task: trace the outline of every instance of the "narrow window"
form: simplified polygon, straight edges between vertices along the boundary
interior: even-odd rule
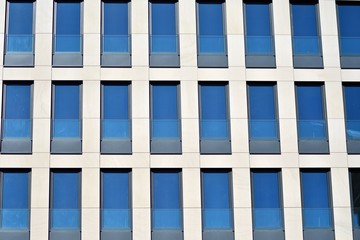
[[[301,1],[293,0],[289,3],[291,3],[292,31],[293,52],[294,68],[323,68],[322,58],[321,43],[319,27],[318,20],[318,3],[316,0],[310,1]]]
[[[280,171],[271,169],[255,169],[251,171],[252,178],[253,216],[254,236],[256,237],[253,239],[284,239],[283,224],[283,215],[281,201],[280,188],[281,184],[280,177]],[[266,231],[266,238],[261,237],[261,236],[265,229]]]
[[[203,214],[202,212],[203,224],[203,239],[214,239],[211,238],[215,231],[217,236],[221,239],[233,239],[233,225],[232,202],[232,196],[230,188],[231,186],[231,172],[226,169],[219,169],[215,170],[202,170],[202,206]]]
[[[81,100],[80,102],[81,94],[81,82],[54,82],[53,85],[52,122],[52,132],[51,153],[81,153],[81,140],[82,136],[81,121]]]
[[[54,7],[54,22],[53,65],[56,66],[82,66],[82,2],[74,0],[69,1],[65,0],[56,0]]]
[[[226,36],[225,21],[225,1],[219,0],[210,1],[206,1],[199,0],[197,3],[197,7],[198,43],[198,67],[228,67]]]
[[[72,239],[80,239],[81,219],[81,215],[80,208],[81,202],[80,198],[81,194],[80,189],[80,184],[81,174],[80,170],[74,169],[69,169],[65,170],[51,170],[51,192],[50,215],[50,239],[56,239],[63,238],[70,235],[72,236]]]
[[[159,170],[152,170],[152,239],[163,239],[162,236],[171,239],[182,239],[182,217],[181,204],[180,197],[181,199],[180,184],[181,174],[180,170],[175,169],[171,170],[165,169]]]
[[[109,240],[114,238],[121,239],[131,239],[131,195],[130,188],[131,190],[130,176],[131,172],[126,169],[111,169],[107,170],[102,170],[101,177],[102,182],[101,211],[101,240]]]
[[[2,138],[1,149],[2,153],[32,153],[32,88],[33,82],[19,82],[11,81],[9,82],[4,82],[3,87],[3,104],[2,127]]]
[[[34,66],[34,9],[35,3],[33,0],[23,1],[7,0],[7,14],[6,37],[6,43],[4,61],[5,66]]]
[[[256,83],[248,83],[248,99],[249,111],[250,153],[280,153],[280,146],[278,124],[277,104],[276,93],[276,83]]]
[[[298,131],[299,153],[329,153],[328,139],[327,130],[327,123],[325,109],[325,104],[324,87],[323,83],[297,83],[296,86],[297,109]]]
[[[356,1],[337,1],[338,28],[339,34],[340,56],[341,68],[360,68],[360,28],[358,24],[360,21],[360,2]]]
[[[130,32],[129,25],[129,9],[130,1],[122,0],[102,0],[102,53],[101,66],[114,66],[127,67],[131,66]]]
[[[101,137],[101,153],[131,153],[131,123],[129,107],[130,91],[130,82],[102,82],[102,106]]]
[[[244,1],[245,33],[245,43],[246,51],[245,55],[246,59],[246,67],[250,68],[253,67],[267,67],[271,68],[276,67],[275,58],[275,54],[273,38],[272,21],[272,14],[271,1]]]
[[[219,82],[215,83],[205,82],[199,82],[200,100],[200,149],[201,153],[231,153],[230,142],[230,129],[228,109],[228,82]]]
[[[332,209],[330,188],[329,185],[329,170],[319,169],[302,169],[301,172],[301,183],[303,215],[303,224],[305,240],[310,239],[314,239],[317,235],[317,238],[326,239],[334,239]]]
[[[356,154],[360,153],[360,84],[350,84],[348,83],[343,85],[344,100],[346,131],[347,145],[347,149],[348,153]]]
[[[29,178],[30,174],[29,170],[19,169],[15,170],[4,170],[0,172],[1,180],[1,199],[0,209],[1,213],[0,226],[0,237],[4,229],[8,231],[10,235],[5,235],[11,239],[11,234],[14,234],[14,237],[19,236],[15,233],[23,232],[22,236],[26,235],[25,239],[29,239],[29,223],[30,217],[29,198]]]
[[[150,60],[150,67],[180,67],[179,54],[178,34],[177,19],[177,1],[171,0],[167,1],[165,0],[154,0],[150,2]]]
[[[360,235],[360,184],[360,169],[350,169],[350,179],[351,195],[352,219],[354,234],[354,239],[357,239]]]
[[[179,82],[152,82],[151,85],[151,153],[181,153],[181,144],[180,121],[180,114],[178,98]]]

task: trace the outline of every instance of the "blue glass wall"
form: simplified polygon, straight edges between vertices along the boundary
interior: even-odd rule
[[[252,183],[253,205],[253,220],[255,229],[278,229],[283,228],[282,218],[282,214],[280,201],[279,184],[280,184],[279,177],[279,170],[252,170]]]
[[[131,230],[131,219],[129,179],[130,179],[130,172],[127,170],[117,170],[114,169],[110,170],[106,170],[102,171],[102,225],[101,223],[102,230]]]
[[[345,110],[346,130],[346,135],[348,140],[360,140],[360,85],[344,85],[343,89],[344,91],[344,102]]]
[[[318,170],[301,170],[301,183],[303,211],[303,224],[304,228],[332,228],[333,225],[332,220],[332,210],[329,190],[328,179],[328,171],[326,170],[316,169]]]
[[[278,140],[278,125],[276,109],[275,94],[275,84],[267,84],[249,84],[248,87],[249,115],[250,137],[251,140],[262,139],[267,139]]]
[[[201,83],[200,86],[200,123],[201,139],[229,139],[229,128],[227,110],[227,83]]]
[[[198,11],[198,54],[218,54],[222,55],[226,54],[226,39],[224,35],[224,18],[223,16],[224,12],[223,8],[224,2],[220,1],[197,1]]]
[[[176,6],[176,1],[151,1],[150,5],[151,9],[151,40],[150,38],[151,45],[150,47],[151,53],[177,53],[178,51],[177,37]]]
[[[33,11],[33,1],[8,1],[8,23],[7,28],[6,51],[7,53],[16,52],[25,52],[29,53],[33,52],[33,18],[34,20]]]
[[[127,1],[119,1],[103,0],[103,46],[102,51],[105,53],[128,53],[130,50],[129,27],[129,12],[128,8],[129,2]]]
[[[103,82],[102,85],[102,124],[102,138],[104,139],[111,138],[115,139],[124,138],[130,138],[131,132],[131,127],[129,117],[129,82]]]
[[[31,127],[31,89],[32,83],[18,82],[8,82],[4,84],[3,109],[3,118],[2,135],[3,139],[13,139],[15,138],[30,139],[32,134]]]
[[[62,171],[58,170],[52,172],[51,207],[51,230],[79,230],[80,228],[80,173],[79,171]]]
[[[261,1],[250,1],[244,3],[245,26],[245,30],[246,38],[245,36],[246,51],[246,55],[274,55],[273,42],[272,24],[271,19],[271,2]]]
[[[233,229],[233,219],[231,202],[230,185],[230,172],[226,170],[220,170],[213,170],[215,171],[206,170],[202,171],[202,187],[203,217],[203,230],[220,229]]]
[[[182,227],[182,219],[180,199],[180,171],[178,170],[153,170],[152,173],[152,230],[180,230]]]
[[[80,53],[82,50],[81,25],[81,2],[75,1],[57,0],[55,3],[55,37],[54,52],[67,52]]]
[[[339,34],[340,48],[340,52],[341,56],[360,56],[360,29],[358,25],[360,21],[360,3],[355,1],[349,1],[347,2],[337,2],[338,22]]]
[[[80,107],[80,83],[67,83],[53,83],[53,95],[54,93],[53,102],[53,131],[52,129],[53,138],[81,138],[81,130]]]
[[[18,170],[14,171],[3,171],[2,174],[1,184],[2,188],[1,197],[1,207],[0,212],[1,216],[0,223],[0,229],[6,230],[29,230],[29,172],[25,170]]]
[[[350,180],[351,194],[352,212],[353,228],[356,229],[360,229],[360,181],[360,173],[359,169],[350,169]]]
[[[293,55],[320,55],[321,52],[320,41],[318,30],[318,11],[317,2],[312,1],[308,1],[300,2],[294,1],[296,2],[291,2],[292,29],[293,37]]]
[[[319,139],[323,140],[327,139],[327,126],[325,117],[324,106],[323,88],[323,84],[297,84],[296,88],[298,123],[298,135],[299,139]]]
[[[152,133],[152,139],[161,138],[174,138],[178,139],[180,136],[180,130],[178,112],[178,83],[151,83],[151,95],[152,123],[151,127]]]

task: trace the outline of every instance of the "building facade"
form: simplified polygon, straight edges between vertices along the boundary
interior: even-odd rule
[[[314,1],[188,0],[170,1],[64,0],[8,0],[0,2],[1,104],[0,193],[0,240],[59,240],[105,240],[112,239],[131,240],[216,240],[286,240],[360,240],[359,206],[360,183],[360,1],[325,0]]]

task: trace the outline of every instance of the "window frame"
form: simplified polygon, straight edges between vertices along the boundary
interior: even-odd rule
[[[282,172],[281,168],[268,168],[270,169],[264,168],[250,168],[250,172],[251,200],[252,211],[254,211],[255,208],[256,210],[255,204],[254,183],[254,174],[259,173],[273,173],[277,175],[278,181],[277,186],[279,202],[278,201],[280,213],[280,218],[279,220],[281,224],[281,228],[270,228],[270,230],[280,230],[283,232],[285,228],[284,213],[284,202],[282,192],[283,194],[282,177]],[[264,228],[256,228],[255,223],[254,212],[252,212],[252,224],[253,231],[262,230],[264,230]],[[268,230],[267,227],[266,230]]]
[[[178,180],[179,207],[179,212],[180,222],[179,220],[180,225],[178,229],[158,229],[154,228],[154,222],[152,221],[151,222],[151,232],[158,231],[180,231],[182,232],[184,228],[183,199],[182,169],[180,168],[151,168],[150,177],[150,185],[151,207],[151,221],[153,216],[153,210],[156,210],[155,205],[154,207],[155,201],[155,194],[154,175],[157,173],[170,173],[177,174]]]
[[[322,39],[320,15],[319,1],[317,0],[290,0],[289,4],[290,10],[290,19],[291,35],[292,51],[292,55],[294,68],[323,68],[323,54]],[[319,47],[319,53],[318,55],[306,54],[295,54],[294,43],[294,38],[296,37],[294,34],[294,23],[293,10],[293,6],[294,2],[295,4],[299,3],[303,3],[307,5],[314,5],[315,11],[316,17],[315,15],[316,21],[316,28]],[[310,62],[309,64],[306,62]]]
[[[105,209],[104,206],[104,174],[109,173],[126,173],[128,177],[128,200],[129,220],[128,218],[130,231],[132,231],[133,224],[132,223],[133,218],[132,215],[132,192],[133,194],[132,185],[132,170],[128,168],[100,168],[100,231],[103,232],[107,230],[102,228],[103,214],[101,214],[101,211]],[[128,231],[125,229],[120,228],[122,229],[115,229],[117,230],[124,231]]]
[[[210,232],[214,230],[217,232],[226,231],[231,230],[233,233],[234,229],[234,213],[233,209],[234,209],[233,188],[233,176],[232,169],[230,168],[202,168],[200,169],[201,187],[201,209],[202,213],[201,214],[202,222],[201,224],[202,228],[202,232],[210,231],[208,232]],[[225,174],[226,173],[228,177],[228,190],[229,194],[228,199],[229,209],[231,216],[230,221],[230,225],[231,225],[229,229],[214,228],[206,229],[204,226],[205,218],[203,213],[206,208],[205,207],[205,185],[204,174],[207,173],[221,173]]]
[[[150,131],[151,153],[177,153],[181,153],[182,132],[181,109],[181,90],[180,81],[150,81]],[[153,112],[154,114],[153,105],[153,86],[172,86],[176,87],[176,94],[177,94],[176,98],[177,116],[176,120],[178,121],[178,129],[177,127],[178,134],[178,138],[170,138],[166,137],[162,138],[153,138],[153,127],[152,127],[154,119]]]
[[[52,229],[52,210],[54,210],[54,206],[53,208],[54,202],[54,173],[76,173],[78,178],[78,206],[77,210],[79,211],[79,229],[77,230],[71,229],[73,228],[67,229],[69,228],[60,230],[61,231],[66,231],[64,232],[73,231],[81,231],[82,225],[82,170],[78,168],[50,168],[50,192],[49,201],[50,199],[49,208],[49,222],[48,220],[49,228],[48,226],[49,232],[55,231],[59,231],[58,229]]]
[[[297,135],[298,149],[300,154],[313,154],[311,153],[320,154],[329,154],[330,150],[329,149],[329,131],[328,127],[327,108],[326,99],[325,82],[321,82],[317,81],[313,82],[303,82],[297,81],[294,82],[295,92],[295,103],[296,111],[297,131]],[[299,121],[301,121],[299,118],[299,98],[297,92],[297,88],[300,86],[319,86],[321,94],[322,114],[322,120],[324,123],[324,135],[323,139],[313,138],[300,138],[300,134]],[[320,143],[321,146],[317,145]]]
[[[270,153],[274,154],[281,153],[280,142],[280,133],[279,114],[278,91],[277,86],[277,82],[266,82],[250,81],[246,81],[247,101],[247,108],[248,126],[248,131],[250,152],[255,154],[260,153]],[[252,139],[250,122],[254,119],[251,118],[251,109],[250,104],[251,106],[250,95],[250,88],[256,86],[267,86],[272,87],[273,98],[274,110],[274,123],[276,126],[275,133],[276,131],[276,138]],[[268,143],[271,142],[271,147]],[[268,146],[264,146],[265,143]]]

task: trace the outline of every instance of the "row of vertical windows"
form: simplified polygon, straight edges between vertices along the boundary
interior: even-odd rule
[[[231,145],[228,82],[199,82],[199,107],[200,153],[231,153]],[[150,115],[151,153],[181,153],[181,124],[180,89],[179,82],[150,82]],[[81,153],[82,127],[82,82],[64,82],[54,81],[52,87],[51,148],[51,153]],[[130,82],[103,81],[101,85],[101,153],[131,153],[131,86]],[[280,153],[280,143],[276,83],[272,82],[248,82],[247,86],[248,104],[248,114],[250,153]],[[4,82],[3,93],[2,138],[2,153],[31,153],[32,139],[32,82],[24,82],[10,81]],[[299,153],[328,153],[329,149],[324,84],[320,82],[306,83],[297,82],[295,86]],[[359,153],[360,127],[360,85],[344,83],[343,87],[347,144],[349,153]]]
[[[149,27],[150,67],[180,67],[179,57],[178,2],[173,0],[165,1],[154,1],[149,1]],[[228,67],[225,15],[225,2],[220,0],[212,1],[206,1],[198,0],[197,5],[197,29],[198,67]],[[318,0],[304,1],[291,0],[290,5],[294,62],[294,67],[303,68],[323,68],[321,38],[319,19]],[[272,1],[251,1],[245,0],[244,4],[245,54],[247,67],[276,67],[272,12]],[[72,1],[56,0],[54,7],[53,66],[82,66],[82,37],[83,1]],[[115,1],[103,0],[102,4],[101,61],[102,66],[131,66],[131,57],[129,17],[129,1]],[[34,12],[35,1],[31,0],[18,2],[13,0],[8,0],[7,4],[6,47],[4,65],[11,66],[34,65],[33,57],[34,47]],[[341,63],[342,68],[359,68],[360,44],[360,28],[355,24],[360,21],[360,2],[337,1],[337,9]]]
[[[50,220],[50,232],[56,235],[58,231],[80,231],[81,219],[81,169],[53,169],[51,173]],[[151,187],[152,231],[182,231],[182,186],[181,169],[152,169],[151,174]],[[230,169],[203,169],[201,172],[202,208],[203,230],[233,230],[232,176]],[[118,230],[131,231],[131,170],[125,169],[110,169],[101,171],[101,232]],[[255,231],[263,229],[271,230],[284,229],[281,178],[281,171],[277,169],[251,169],[251,177],[253,226]],[[303,229],[333,229],[333,219],[330,180],[330,171],[326,169],[302,169],[300,173],[302,204]],[[30,186],[30,170],[13,170],[2,170],[0,174],[1,180],[1,213],[0,230],[12,230],[29,231],[30,210],[29,206]],[[358,169],[350,169],[350,177],[353,223],[355,229],[359,228],[359,209],[358,197],[360,193],[358,185],[360,173]]]

